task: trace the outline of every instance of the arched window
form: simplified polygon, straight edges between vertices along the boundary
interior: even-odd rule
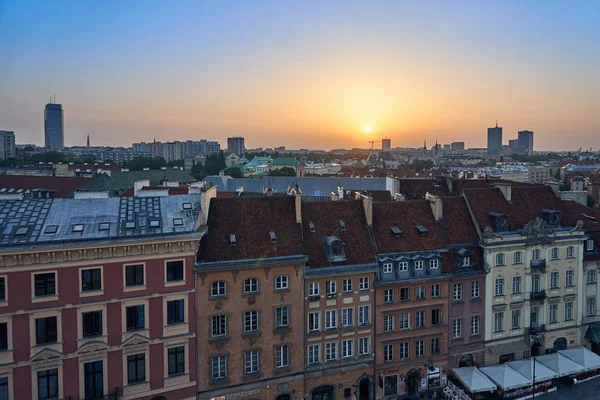
[[[465,367],[469,367],[474,365],[473,361],[473,355],[471,354],[465,354],[459,357],[459,368]]]
[[[275,278],[275,289],[277,290],[281,290],[288,289],[288,276],[286,275],[280,275]]]
[[[213,297],[226,296],[226,282],[222,281],[216,281],[211,284],[211,296]]]
[[[566,338],[562,337],[563,338],[559,338],[554,341],[553,348],[556,350],[563,350],[567,349],[567,342]]]
[[[249,278],[244,281],[244,292],[245,294],[258,292],[258,279],[254,278]]]

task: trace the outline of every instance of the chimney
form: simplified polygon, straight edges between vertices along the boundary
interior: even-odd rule
[[[198,219],[196,223],[195,229],[197,230],[199,227],[207,224],[207,222],[211,199],[217,196],[217,186],[211,186],[207,188],[203,188],[200,194],[200,214]]]
[[[406,201],[406,198],[404,194],[396,193],[395,196],[395,200],[398,201]]]
[[[339,201],[340,199],[340,194],[337,192],[331,192],[331,200],[334,201]]]
[[[367,225],[372,228],[373,222],[373,201],[372,197],[365,195],[360,196],[362,197],[363,206],[366,218]]]
[[[296,220],[297,224],[302,222],[302,218],[301,203],[302,205],[301,197],[301,193],[298,189],[294,194],[295,200],[295,208]]]
[[[137,197],[139,192],[141,191],[143,187],[147,187],[150,186],[150,181],[148,180],[141,180],[139,181],[135,181],[134,184],[134,196]]]
[[[505,198],[507,202],[511,202],[512,200],[512,187],[510,183],[498,182],[494,183],[494,187],[499,189],[501,191]]]
[[[425,197],[429,202],[433,214],[436,221],[443,219],[443,205],[442,200],[440,197],[427,193]]]
[[[344,190],[342,186],[338,185],[337,188],[338,195],[338,199],[343,199],[344,197]]]

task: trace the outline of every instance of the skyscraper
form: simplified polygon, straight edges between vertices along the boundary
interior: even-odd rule
[[[44,120],[44,128],[45,148],[48,150],[62,150],[64,146],[64,116],[62,106],[61,104],[49,103],[45,105]]]
[[[534,135],[533,131],[523,130],[525,131],[519,131],[518,134],[518,144],[520,148],[530,155],[533,154],[534,149],[533,144],[533,135]]]
[[[244,137],[229,137],[227,140],[227,151],[235,153],[235,154],[241,156],[245,151]]]
[[[502,127],[498,127],[497,122],[496,126],[492,128],[488,128],[487,145],[487,152],[495,154],[500,153],[502,149]]]
[[[13,131],[8,131],[0,130],[0,159],[10,159],[16,157],[15,148],[15,136]]]
[[[390,150],[391,148],[391,139],[385,138],[383,139],[382,140],[382,149],[385,150]]]

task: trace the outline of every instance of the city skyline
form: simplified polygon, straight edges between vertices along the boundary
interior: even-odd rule
[[[504,131],[504,144],[524,129],[536,132],[536,151],[600,147],[597,139],[600,126],[594,114],[600,107],[600,79],[594,74],[600,64],[598,33],[593,17],[600,9],[597,3],[530,2],[526,3],[425,2],[415,3],[378,2],[371,7],[359,2],[344,3],[344,8],[318,3],[245,5],[179,3],[177,8],[158,2],[149,2],[141,17],[137,5],[122,5],[116,15],[111,3],[60,2],[61,6],[39,3],[15,2],[0,7],[0,21],[9,33],[0,39],[7,61],[0,68],[5,83],[0,101],[0,129],[14,131],[19,143],[43,144],[43,106],[48,96],[55,93],[65,112],[65,146],[85,145],[88,134],[96,145],[130,146],[132,142],[157,140],[166,141],[203,138],[224,143],[228,136],[244,135],[247,148],[285,146],[289,148],[329,149],[343,147],[369,148],[368,140],[391,138],[393,147],[419,147],[423,143],[465,141],[467,147],[486,147],[486,131],[498,120]],[[367,135],[363,129],[367,125],[373,128]]]

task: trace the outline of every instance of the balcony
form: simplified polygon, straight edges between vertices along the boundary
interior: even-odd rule
[[[529,329],[529,334],[532,335],[536,336],[542,333],[546,332],[546,326],[547,325],[543,324],[532,323],[532,325]]]
[[[545,290],[541,290],[537,292],[531,292],[530,295],[530,300],[535,301],[542,301],[546,299],[546,294]]]
[[[546,272],[546,270],[547,264],[545,259],[541,260],[532,261],[534,260],[532,260],[530,264],[531,269],[535,271],[542,272]]]

